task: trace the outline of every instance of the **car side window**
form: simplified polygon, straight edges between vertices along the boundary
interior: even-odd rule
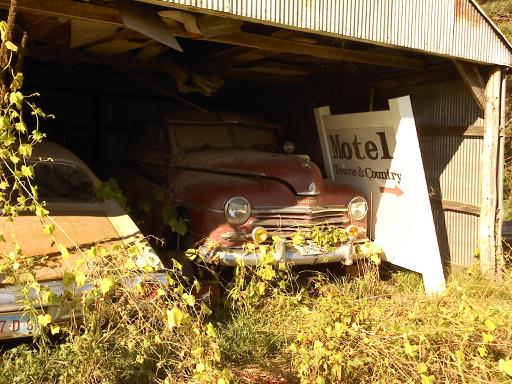
[[[167,182],[170,154],[170,145],[167,127],[164,122],[148,123],[143,127],[137,149],[135,159],[131,166],[136,171],[140,173],[153,182],[163,185]]]
[[[141,133],[140,147],[142,150],[153,151],[161,151],[169,154],[169,143],[167,129],[163,123],[151,123],[144,127]]]
[[[35,176],[34,184],[38,186],[38,194],[41,199],[48,202],[91,202],[98,201],[94,188],[93,182],[82,169],[74,165],[56,162],[42,162],[35,164],[34,169]]]

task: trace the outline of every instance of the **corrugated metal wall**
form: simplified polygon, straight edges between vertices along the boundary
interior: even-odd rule
[[[417,127],[420,134],[420,144],[429,191],[434,202],[440,200],[462,203],[479,208],[481,200],[481,157],[483,142],[482,136],[456,135],[449,128],[456,127],[483,126],[483,113],[474,100],[469,90],[461,79],[446,82],[423,85],[400,90],[396,96],[410,94]],[[433,214],[443,259],[452,265],[467,266],[473,264],[475,251],[478,247],[479,218],[477,214],[444,209],[438,204],[432,203]]]
[[[425,52],[472,60],[484,63],[512,66],[512,55],[501,37],[470,0],[138,0],[152,3],[235,17],[251,21],[307,31],[390,46],[405,47]]]

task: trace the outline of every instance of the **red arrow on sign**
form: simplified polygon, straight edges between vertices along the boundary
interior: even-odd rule
[[[383,186],[384,187],[379,187],[381,193],[388,193],[396,195],[397,197],[401,196],[404,192],[395,184],[395,186],[394,188],[390,188]]]

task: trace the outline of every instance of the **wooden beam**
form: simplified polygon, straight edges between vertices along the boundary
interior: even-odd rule
[[[486,274],[490,277],[494,277],[496,273],[496,246],[497,248],[496,224],[498,220],[497,209],[497,175],[499,174],[498,165],[498,146],[500,131],[500,110],[501,88],[501,70],[496,66],[491,72],[485,88],[484,128],[483,147],[481,158],[482,179],[481,202],[479,237],[480,261],[482,272]]]
[[[426,63],[421,60],[413,58],[379,53],[372,53],[364,51],[331,47],[313,44],[297,42],[268,36],[265,36],[242,32],[242,33],[233,34],[216,37],[204,40],[216,42],[255,48],[277,52],[320,57],[325,59],[337,61],[347,61],[378,65],[403,68],[412,69],[416,69],[425,67]]]
[[[484,137],[484,127],[475,125],[467,126],[454,126],[450,127],[434,126],[423,126],[417,125],[418,134],[421,136],[461,136],[480,137]]]
[[[106,23],[118,26],[124,26],[119,11],[115,8],[94,5],[80,2],[65,0],[18,0],[17,2],[19,11],[33,13],[50,16],[61,17]],[[0,0],[0,8],[8,8],[10,4],[10,0]]]
[[[460,203],[462,202],[441,199],[435,198],[430,198],[432,205],[434,205],[445,210],[453,211],[463,213],[479,216],[480,214],[480,206],[475,205],[466,203]]]
[[[462,78],[469,88],[475,100],[479,106],[483,109],[485,108],[485,84],[483,79],[476,65],[469,63],[462,62],[455,59],[453,62],[457,70]]]
[[[282,76],[288,76],[292,77],[301,76],[307,76],[312,74],[312,70],[307,67],[287,64],[277,63],[254,63],[254,64],[242,67],[237,67],[237,71],[247,72],[272,74]]]

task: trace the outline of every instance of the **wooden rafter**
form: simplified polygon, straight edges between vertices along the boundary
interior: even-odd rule
[[[113,8],[66,0],[18,0],[18,10],[33,13],[45,15],[49,16],[62,17],[99,22],[111,24],[118,26],[125,26],[118,10]],[[0,0],[0,8],[8,8],[11,0]]]
[[[215,37],[203,40],[267,50],[273,52],[315,56],[331,60],[348,61],[412,69],[422,68],[426,64],[421,60],[404,56],[369,52],[311,44],[278,38],[247,33],[238,33]],[[117,9],[72,1],[62,0],[18,0],[18,8],[22,11],[48,15],[100,22],[124,26],[120,15]],[[170,29],[170,33],[176,36],[188,37],[185,29]],[[10,0],[0,0],[0,7],[7,7]]]
[[[475,100],[479,106],[483,109],[485,108],[485,83],[476,65],[455,60],[454,59],[454,64],[457,70],[462,78],[469,88]]]

